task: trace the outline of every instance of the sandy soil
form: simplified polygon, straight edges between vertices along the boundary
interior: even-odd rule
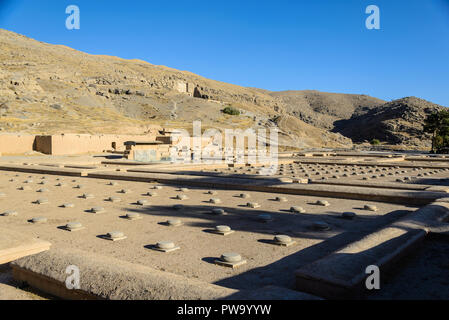
[[[388,168],[363,165],[357,165],[356,169],[353,166],[333,164],[324,165],[316,164],[296,164],[286,165],[280,165],[275,176],[281,176],[297,178],[307,178],[313,181],[336,181],[344,183],[354,181],[362,182],[369,181],[378,183],[385,182],[398,182],[397,179],[401,179],[401,183],[412,184],[426,184],[433,185],[440,184],[449,185],[449,170],[444,169],[408,168],[403,168],[399,166]],[[254,174],[261,169],[255,168],[227,168],[218,170],[209,173],[236,174]],[[356,172],[358,175],[351,175]],[[427,163],[421,163],[423,166]],[[411,178],[405,180],[406,177]]]
[[[182,276],[236,289],[256,289],[266,285],[273,285],[295,289],[294,271],[308,264],[417,209],[417,207],[363,201],[233,190],[214,190],[218,194],[209,194],[206,188],[192,188],[181,190],[182,186],[162,185],[162,189],[152,189],[158,184],[117,180],[117,185],[111,185],[109,180],[11,172],[0,172],[0,191],[7,196],[0,198],[0,214],[8,210],[15,210],[19,215],[11,217],[0,216],[0,222],[12,230],[51,242],[55,248],[78,249],[146,266]],[[417,254],[398,266],[398,271],[383,284],[382,290],[371,295],[368,299],[445,298],[447,279],[444,275],[446,261],[444,255],[448,248],[446,243],[439,241],[426,241],[424,247]],[[355,167],[336,164],[284,164],[279,165],[275,177],[291,177],[317,179],[346,183],[354,181],[361,182],[365,176],[374,183],[399,183],[406,184],[447,185],[448,171],[440,169],[412,169],[399,166],[387,168],[359,164]],[[107,165],[109,170],[146,167],[156,170],[201,174],[242,177],[255,176],[260,168],[249,167],[235,168],[195,168],[157,165],[149,166],[123,166]],[[84,156],[71,157],[4,157],[3,161],[20,163],[32,160],[37,163],[59,163],[100,166],[105,157]],[[35,298],[12,283],[9,271],[3,271],[0,287],[4,299],[22,299]],[[234,270],[215,265],[213,261],[225,252],[239,252],[248,263]],[[151,245],[164,240],[174,241],[182,249],[169,253],[162,253],[150,249]],[[297,243],[290,247],[280,247],[269,243],[277,233],[292,236]],[[115,230],[123,231],[128,238],[114,242],[103,239],[102,235]],[[228,236],[221,236],[208,232],[218,225],[228,225],[236,232]],[[60,227],[74,221],[82,223],[85,229],[75,232],[68,232]],[[326,222],[331,228],[327,231],[317,231],[313,229],[314,222]],[[142,220],[130,221],[122,217],[129,212],[141,213]],[[169,227],[163,223],[172,218],[181,219],[183,226]],[[353,212],[358,215],[353,221],[340,218],[343,212]],[[41,215],[49,220],[43,224],[33,224],[28,221]],[[271,214],[273,221],[262,223],[257,216],[263,213]],[[306,213],[300,214],[289,212],[290,206],[302,206]],[[227,214],[222,216],[210,214],[212,208],[224,208]],[[377,212],[362,210],[365,204],[375,204],[378,208]],[[316,200],[327,200],[331,205],[327,207],[315,205]],[[106,212],[95,214],[89,211],[94,207],[103,207]],[[253,209],[246,206],[246,202],[257,202],[261,207]],[[121,198],[121,202],[113,203],[106,200],[112,196]],[[37,199],[49,199],[47,204],[36,204]],[[74,203],[74,208],[61,208],[64,203]],[[241,192],[251,195],[248,199],[237,197]],[[210,198],[219,198],[222,203],[212,204]],[[83,199],[82,194],[93,194],[93,199]],[[187,195],[187,200],[177,200],[176,195]],[[136,204],[141,198],[149,201],[144,205]],[[276,197],[285,197],[287,202],[275,201]],[[184,209],[176,210],[172,207],[181,203]],[[410,180],[396,181],[405,177],[415,177]],[[146,192],[156,192],[156,196],[148,196]],[[129,189],[130,193],[119,193],[123,189]],[[437,163],[415,162],[424,165]],[[37,191],[46,188],[46,193]],[[24,186],[30,190],[20,190]]]
[[[164,186],[162,190],[152,190],[152,184],[120,181],[118,186],[109,186],[108,181],[95,179],[48,176],[22,173],[3,172],[0,178],[0,191],[8,195],[0,201],[1,211],[14,210],[19,214],[14,217],[0,217],[2,223],[10,228],[51,242],[55,246],[71,247],[110,256],[162,270],[234,288],[255,288],[265,285],[272,284],[294,287],[294,270],[304,264],[312,261],[356,238],[362,233],[385,224],[415,208],[376,202],[379,212],[363,211],[364,202],[352,200],[326,199],[331,204],[328,208],[313,204],[321,198],[295,195],[280,195],[249,191],[250,199],[236,197],[241,191],[218,190],[218,195],[207,194],[208,189],[192,189],[184,193],[173,186]],[[228,251],[240,253],[249,263],[233,271],[213,264],[214,259]],[[163,240],[174,241],[182,250],[166,254],[151,250],[147,247]],[[297,241],[296,245],[289,247],[281,247],[268,243],[277,234],[287,234]],[[115,242],[104,240],[100,236],[115,230],[123,231],[128,239]],[[237,232],[225,237],[209,233],[216,225],[228,225]],[[86,229],[76,232],[69,232],[58,228],[72,221],[81,222]],[[319,232],[311,229],[312,223],[322,220],[332,226],[330,231]],[[128,212],[140,212],[143,218],[134,222],[121,218]],[[172,218],[180,218],[184,225],[179,227],[168,227],[162,223]],[[262,213],[270,213],[275,220],[268,223],[259,222],[256,217]],[[352,221],[341,219],[340,214],[346,211],[358,213],[358,218]],[[229,214],[222,216],[208,214],[213,207],[224,208]],[[306,214],[293,214],[288,211],[292,205],[301,206],[306,210]],[[27,221],[38,216],[45,216],[49,221],[44,224],[33,224]],[[98,206],[106,208],[104,213],[94,214],[88,210]],[[105,201],[109,196],[118,196],[122,200],[119,204]],[[247,202],[258,202],[262,207],[255,209],[244,207]],[[50,203],[40,205],[33,203],[40,198],[47,198]],[[140,199],[146,199],[151,203],[142,207],[135,203]],[[210,198],[220,198],[223,204],[212,204],[208,202]],[[181,201],[174,198],[179,194],[186,194],[190,199]],[[178,211],[171,208],[176,204],[183,204],[186,208]],[[92,194],[96,197],[92,199],[79,198],[84,193]],[[289,202],[273,201],[278,196],[285,196]],[[73,203],[75,208],[60,208],[63,203]],[[157,196],[151,197],[144,195],[149,191],[157,192]],[[122,189],[129,189],[133,193],[126,194],[118,193]],[[29,186],[32,190],[17,190],[21,186]],[[36,191],[45,187],[49,192],[40,193]],[[65,187],[57,187],[56,183],[65,183]],[[82,190],[74,187],[79,184],[83,185]]]
[[[449,242],[438,240],[426,240],[417,252],[413,255],[404,259],[400,265],[385,279],[381,285],[381,289],[368,296],[368,299],[382,299],[386,300],[397,299],[420,299],[445,300],[449,299],[449,258],[447,253],[449,252]]]
[[[11,269],[5,265],[0,265],[0,300],[43,300],[48,299],[41,294],[33,291],[28,288],[19,288],[19,285],[13,280]]]

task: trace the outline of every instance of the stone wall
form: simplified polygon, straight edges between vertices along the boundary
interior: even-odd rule
[[[99,153],[113,149],[113,144],[115,141],[116,151],[125,151],[124,142],[129,141],[145,142],[152,141],[160,141],[165,144],[178,143],[177,139],[172,140],[171,136],[141,135],[109,135],[71,134],[49,135],[40,135],[0,134],[0,154],[6,155],[11,154],[22,154],[35,151],[45,154],[58,155],[68,155],[92,153]],[[211,139],[202,137],[201,142],[202,149],[209,143]],[[191,136],[190,141],[190,146],[193,147],[193,139]]]
[[[52,136],[37,136],[35,137],[34,150],[36,151],[45,154],[52,154]]]
[[[190,95],[191,96],[195,95],[194,94],[195,89],[195,85],[192,83],[181,81],[179,81],[174,84],[174,87],[178,92]]]
[[[60,134],[62,135],[42,136],[36,136],[36,144],[39,148],[37,151],[48,154],[59,155],[82,154],[96,152],[102,152],[113,149],[112,145],[114,141],[118,151],[125,151],[124,142],[132,140],[133,141],[143,141],[154,140],[155,136],[143,135],[100,135],[78,134]]]
[[[22,154],[33,151],[33,147],[35,140],[35,136],[26,134],[0,134],[0,154],[6,155],[11,154]]]
[[[118,151],[124,151],[124,141],[148,141],[155,140],[155,135],[100,135],[78,134],[44,135],[12,134],[0,134],[0,154],[7,155],[23,154],[35,151],[46,154],[59,155],[64,155],[83,154],[95,152],[99,153],[104,151],[111,150],[114,141]]]

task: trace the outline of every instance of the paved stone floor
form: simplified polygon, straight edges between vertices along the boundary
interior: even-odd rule
[[[418,209],[410,205],[313,196],[282,194],[252,191],[214,189],[207,187],[190,187],[131,181],[114,181],[99,179],[8,171],[0,171],[0,214],[11,212],[16,213],[0,217],[1,226],[51,242],[54,247],[74,248],[109,256],[187,277],[236,289],[256,289],[266,285],[273,285],[295,289],[294,271],[369,233]],[[421,167],[407,168],[396,163],[388,168],[375,163],[369,165],[361,161],[356,166],[336,163],[323,164],[301,163],[301,159],[292,159],[278,167],[275,177],[287,177],[341,182],[364,181],[393,182],[407,184],[446,185],[449,175],[448,162],[412,162]],[[197,174],[246,176],[259,174],[261,167],[223,168],[205,168]],[[248,262],[236,269],[219,266],[213,262],[225,252],[237,252]],[[172,241],[181,249],[166,253],[149,249],[159,241]],[[296,243],[291,246],[276,246],[271,241],[275,235],[289,235]],[[210,231],[221,225],[229,226],[235,232],[226,236],[216,234]],[[107,241],[104,236],[114,231],[123,232],[121,241]],[[164,171],[179,172],[192,170],[157,165],[149,168]],[[84,227],[78,231],[70,232],[62,227],[77,221]],[[373,295],[373,298],[391,298],[397,287],[389,285],[388,293]],[[166,221],[179,218],[181,226],[169,226]],[[342,214],[349,212],[355,214],[355,219],[343,219]],[[139,213],[141,219],[133,220],[125,216]],[[292,212],[290,207],[301,207],[304,213]],[[43,223],[32,223],[32,218],[45,218]],[[270,215],[271,221],[263,222],[260,215]],[[395,278],[406,277],[411,266]],[[366,210],[365,205],[377,206],[377,211]],[[225,214],[215,214],[212,209],[223,209]],[[66,159],[64,163],[77,163],[76,158]],[[329,230],[319,230],[320,223],[328,226]],[[81,162],[92,165],[86,155]],[[328,201],[328,206],[318,205],[319,201]],[[107,166],[112,172],[121,166]],[[105,168],[100,162],[93,165]],[[12,160],[22,163],[22,158]],[[247,198],[241,197],[242,192]]]
[[[2,212],[17,211],[15,216],[0,216],[0,221],[9,228],[49,241],[55,246],[70,246],[104,254],[210,282],[224,281],[230,277],[272,264],[281,259],[319,244],[325,240],[355,229],[369,228],[372,221],[379,217],[386,216],[396,217],[416,207],[370,202],[379,208],[376,212],[363,209],[367,202],[361,201],[231,190],[214,190],[216,195],[209,195],[209,189],[191,188],[181,191],[180,187],[119,180],[113,187],[108,180],[51,176],[22,173],[3,173],[0,179],[0,192],[7,194],[2,201]],[[227,251],[238,252],[248,260],[248,264],[232,271],[215,265],[211,261]],[[174,241],[181,249],[168,255],[145,248],[162,240]],[[298,244],[285,248],[267,243],[277,234],[290,235]],[[116,230],[123,232],[128,238],[119,242],[107,242],[100,236]],[[237,232],[225,237],[207,232],[219,225],[227,225]],[[60,228],[71,222],[79,222],[86,228],[76,232],[69,232]],[[241,287],[255,287],[265,284],[264,278],[254,276],[258,280],[234,285]],[[331,228],[327,231],[317,231],[313,229],[314,222],[326,222]],[[177,227],[168,227],[163,223],[173,218],[180,219],[184,225]],[[128,213],[140,213],[142,220],[133,221],[122,218]],[[342,212],[356,212],[357,218],[353,220],[341,219]],[[269,222],[259,222],[258,215],[270,214],[273,220]],[[301,214],[290,212],[291,206],[301,206],[306,212]],[[28,221],[37,217],[47,217],[46,223],[32,223]],[[226,215],[216,215],[211,212],[215,208],[223,208]],[[246,206],[248,202],[256,202],[261,207],[253,209]],[[330,205],[326,207],[315,204],[319,200],[327,200]],[[93,213],[91,208],[102,207],[105,212]],[[221,199],[221,204],[210,203],[211,198]],[[49,203],[37,204],[38,199],[47,199]],[[293,263],[290,267],[292,272],[301,263]],[[120,202],[107,201],[111,197],[120,198]],[[175,199],[180,194],[189,198],[185,200]],[[285,197],[286,202],[276,201],[276,197]],[[144,206],[136,203],[140,200],[148,200]],[[183,208],[176,211],[173,206],[182,204]],[[240,197],[241,192],[251,197],[246,199]],[[22,186],[28,186],[30,190],[18,190]],[[61,207],[68,203],[75,205],[68,208]],[[37,192],[44,187],[49,191]],[[83,195],[93,196],[85,199]],[[148,191],[154,196],[147,196]],[[160,190],[153,187],[162,186]]]

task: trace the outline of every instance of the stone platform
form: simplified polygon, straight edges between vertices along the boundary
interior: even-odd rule
[[[221,165],[141,164],[137,166],[121,159],[79,163],[73,158],[58,162],[28,159],[2,160],[0,166],[0,213],[17,212],[0,216],[1,226],[15,235],[23,234],[52,244],[50,251],[37,254],[30,252],[12,264],[15,278],[50,294],[69,299],[203,299],[208,297],[216,299],[279,298],[283,296],[292,299],[334,298],[340,296],[371,297],[363,287],[365,276],[361,271],[368,264],[375,264],[386,270],[414,252],[413,247],[435,233],[445,239],[449,173],[446,160],[437,161],[424,158],[378,163],[375,159],[389,160],[385,157],[373,157],[368,161],[353,161],[351,166],[345,157],[323,155],[315,159],[308,157],[283,158],[273,175],[261,174],[262,165]],[[79,292],[64,290],[65,268],[68,263],[97,272],[86,278]],[[227,268],[215,263],[223,254],[234,252],[247,262],[236,268]],[[285,235],[292,239],[292,245],[274,245],[273,238],[278,235]],[[159,242],[172,243],[178,250],[152,251]],[[228,226],[233,232],[226,236],[212,232],[218,226]],[[317,163],[306,163],[306,158]],[[72,226],[77,232],[69,232]]]

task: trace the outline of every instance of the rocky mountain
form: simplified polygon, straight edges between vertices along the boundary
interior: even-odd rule
[[[315,91],[295,91],[275,92],[254,88],[248,88],[209,79],[188,72],[155,65],[139,60],[127,60],[116,57],[87,54],[61,45],[53,45],[37,41],[10,31],[0,29],[0,132],[23,132],[44,134],[63,133],[105,133],[144,134],[155,127],[161,127],[190,129],[194,120],[201,120],[204,128],[270,128],[277,127],[280,131],[280,144],[291,147],[351,147],[353,137],[358,141],[364,140],[361,134],[349,128],[357,117],[363,117],[386,105],[385,101],[364,95],[328,93]],[[238,117],[221,112],[227,106],[231,106],[242,111]],[[402,132],[401,126],[395,131],[391,131],[393,136]],[[388,136],[389,141],[404,141]],[[409,134],[415,134],[408,128]]]
[[[317,127],[329,130],[333,129],[335,121],[344,119],[348,119],[352,117],[356,111],[360,113],[364,113],[374,107],[384,104],[385,101],[365,95],[330,93],[308,90],[302,91],[291,91],[271,92],[270,95],[281,100],[287,112],[307,123]]]
[[[336,121],[334,131],[340,133],[356,142],[370,141],[375,139],[392,144],[426,148],[430,146],[430,135],[422,134],[423,120],[430,114],[441,110],[445,107],[414,97],[408,97],[395,100],[369,110],[355,110],[354,115],[349,119]]]

